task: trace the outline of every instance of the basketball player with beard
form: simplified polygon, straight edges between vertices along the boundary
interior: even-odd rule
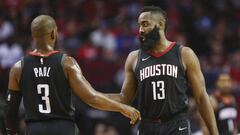
[[[14,65],[11,69],[8,89],[7,101],[8,107],[6,123],[8,130],[8,135],[16,135],[17,131],[17,120],[19,105],[22,98],[26,112],[25,116],[26,126],[26,135],[77,135],[78,131],[75,125],[74,116],[75,109],[72,103],[72,93],[76,94],[81,100],[89,105],[98,109],[119,112],[131,119],[132,125],[140,116],[139,111],[131,107],[108,98],[99,92],[95,91],[83,75],[81,69],[77,63],[73,58],[54,49],[57,37],[57,26],[54,19],[52,17],[45,15],[41,15],[32,20],[31,29],[32,35],[36,43],[36,49],[25,56]]]
[[[178,43],[172,42],[166,39],[165,34],[167,26],[167,17],[165,12],[161,8],[152,6],[143,8],[138,19],[140,39],[140,49],[130,53],[125,64],[125,78],[120,94],[107,94],[107,96],[119,102],[127,104],[131,104],[135,96],[138,96],[139,102],[139,107],[142,118],[139,128],[139,135],[190,135],[190,124],[188,118],[185,116],[188,109],[188,98],[186,94],[188,83],[191,85],[195,101],[202,116],[211,134],[212,135],[219,135],[217,128],[214,113],[210,103],[209,97],[206,92],[204,77],[201,71],[199,61],[196,55],[190,48],[181,46]]]
[[[212,96],[211,97],[211,102],[215,112],[217,123],[220,135],[237,135],[237,106],[236,101],[234,97],[231,92],[231,89],[232,85],[230,76],[226,73],[220,73],[218,77],[216,83],[216,90]]]

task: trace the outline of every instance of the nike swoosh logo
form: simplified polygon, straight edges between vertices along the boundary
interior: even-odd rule
[[[149,56],[145,58],[142,58],[142,61],[144,61],[150,58],[152,56]]]
[[[11,94],[8,94],[7,99],[7,101],[10,101],[11,99]]]
[[[187,127],[182,128],[180,127],[179,126],[179,131],[181,131],[187,129]]]

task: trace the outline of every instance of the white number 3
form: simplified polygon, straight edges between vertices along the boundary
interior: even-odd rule
[[[49,85],[47,84],[38,84],[37,87],[37,93],[42,95],[43,95],[42,98],[43,101],[45,101],[45,105],[46,107],[44,110],[43,105],[44,104],[40,104],[38,105],[39,109],[39,112],[42,113],[51,113],[51,110],[49,96]],[[42,89],[44,93],[42,94]]]
[[[154,82],[153,80],[152,84],[153,88],[153,98],[154,100],[158,100],[165,99],[165,88],[164,90],[165,86],[164,85],[164,81],[160,81]],[[159,92],[157,92],[157,88],[159,88]]]

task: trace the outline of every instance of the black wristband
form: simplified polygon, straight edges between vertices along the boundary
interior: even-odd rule
[[[19,107],[21,100],[22,96],[21,92],[12,90],[8,90],[6,99],[7,103],[6,120],[6,125],[7,131],[9,135],[15,135],[17,133],[18,129],[18,113]]]
[[[6,104],[4,100],[0,98],[0,131],[3,135],[7,135],[5,124],[4,122],[6,122],[4,120],[6,108]]]

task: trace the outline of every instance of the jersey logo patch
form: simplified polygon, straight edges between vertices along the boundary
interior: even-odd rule
[[[40,58],[40,61],[43,66],[43,58]]]
[[[149,56],[145,58],[142,58],[142,61],[145,61],[151,57],[152,56]]]

